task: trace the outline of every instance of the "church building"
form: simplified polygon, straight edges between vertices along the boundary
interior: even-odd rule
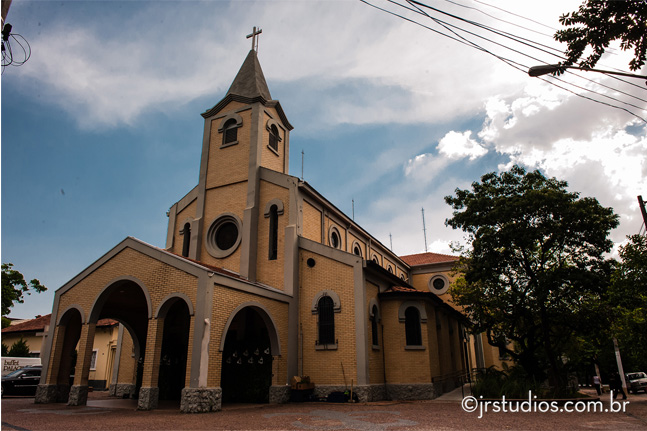
[[[35,403],[67,402],[70,406],[86,404],[94,337],[101,318],[119,321],[119,334],[109,386],[112,396],[137,398],[139,410],[155,409],[161,399],[177,399],[182,412],[217,412],[225,402],[287,402],[294,391],[292,378],[297,377],[319,397],[351,388],[361,401],[393,399],[432,399],[454,388],[468,369],[494,364],[499,358],[487,357],[480,338],[467,335],[468,320],[448,301],[447,288],[452,280],[451,267],[457,257],[429,253],[398,257],[306,182],[288,174],[291,125],[279,101],[272,98],[255,50],[250,51],[223,99],[203,114],[204,132],[198,185],[170,207],[165,248],[158,248],[129,236],[56,291],[50,325],[42,354],[43,372]]]

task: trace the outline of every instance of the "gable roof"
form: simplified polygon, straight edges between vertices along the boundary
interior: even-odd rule
[[[28,320],[15,325],[12,325],[6,328],[2,329],[2,333],[29,332],[37,332],[45,330],[46,326],[50,324],[51,314],[46,315],[37,317],[37,318]],[[97,323],[97,327],[113,326],[119,323],[119,322],[113,319],[100,319]]]
[[[455,256],[443,254],[426,252],[428,253],[413,254],[399,257],[406,263],[411,266],[415,266],[431,264],[440,263],[447,263],[454,262],[460,259],[460,256]]]

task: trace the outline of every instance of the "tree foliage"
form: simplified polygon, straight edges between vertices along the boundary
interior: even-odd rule
[[[641,235],[631,235],[627,243],[618,250],[621,259],[614,272],[607,302],[609,307],[610,327],[613,336],[617,338],[622,352],[623,362],[631,369],[642,370],[647,368],[647,236]]]
[[[474,323],[474,332],[486,332],[489,343],[506,352],[534,378],[541,381],[549,375],[558,390],[565,388],[562,356],[569,346],[579,326],[587,323],[586,313],[608,284],[610,265],[602,256],[612,248],[612,242],[607,237],[611,229],[617,226],[618,220],[612,209],[602,207],[594,198],[580,198],[577,193],[567,192],[567,182],[547,178],[538,171],[528,173],[521,167],[515,166],[508,172],[487,174],[472,184],[472,190],[455,190],[456,196],[448,196],[444,199],[454,210],[452,218],[445,221],[447,225],[467,232],[470,248],[463,249],[460,267],[463,277],[456,282],[451,292],[455,302],[463,307]]]
[[[1,277],[2,287],[2,305],[1,312],[3,317],[9,314],[11,307],[16,303],[23,303],[25,294],[30,295],[32,290],[39,293],[48,290],[36,279],[32,279],[28,284],[25,280],[24,276],[18,271],[13,268],[13,263],[3,263],[1,266],[2,273]]]
[[[559,20],[561,24],[570,27],[565,29],[557,31],[554,36],[557,41],[567,42],[566,59],[561,65],[568,66],[579,63],[580,67],[593,69],[612,41],[620,40],[622,50],[633,49],[633,58],[629,64],[630,70],[635,71],[641,68],[645,64],[647,47],[647,2],[640,0],[614,1],[609,0],[587,0],[575,11],[562,15]],[[585,59],[581,60],[588,46],[593,50]]]
[[[12,357],[30,357],[30,350],[25,340],[21,338],[22,339],[15,341],[7,353],[7,356]]]

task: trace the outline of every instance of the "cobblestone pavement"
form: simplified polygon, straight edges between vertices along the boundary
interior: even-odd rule
[[[432,401],[360,403],[356,404],[294,403],[279,405],[236,405],[224,406],[222,412],[201,414],[181,414],[178,403],[162,403],[161,408],[153,411],[135,411],[136,403],[131,400],[117,400],[107,397],[107,392],[92,392],[87,406],[71,407],[64,404],[35,405],[32,397],[9,397],[2,399],[2,430],[32,431],[43,430],[219,430],[344,430],[348,429],[369,430],[549,430],[647,430],[647,394],[630,395],[624,411],[611,412],[608,395],[602,397],[601,412],[529,412],[492,412],[492,404],[486,413],[478,408],[469,414],[462,407],[462,395]]]

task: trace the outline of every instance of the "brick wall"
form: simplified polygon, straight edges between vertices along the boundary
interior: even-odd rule
[[[302,236],[307,239],[320,243],[321,243],[322,234],[321,230],[322,212],[306,201],[303,202],[303,231]]]
[[[386,341],[385,352],[386,377],[387,383],[430,383],[431,379],[429,361],[429,354],[427,350],[429,347],[425,341],[428,340],[427,325],[421,324],[421,331],[423,343],[425,350],[406,350],[405,323],[398,320],[398,310],[402,302],[401,300],[382,301],[382,307],[384,330],[384,337]]]
[[[304,250],[300,250],[299,264],[300,280],[300,331],[302,335],[302,345],[303,356],[299,364],[299,370],[303,370],[303,374],[310,376],[312,381],[318,385],[350,385],[352,380],[357,384],[357,370],[354,306],[354,285],[353,268],[335,260]],[[334,314],[335,324],[335,337],[337,341],[337,350],[317,350],[315,343],[318,338],[317,315],[312,314],[312,304],[315,296],[323,290],[332,290],[340,297],[341,311]],[[306,262],[310,258],[314,259],[316,263],[313,268],[308,267]]]
[[[260,187],[257,256],[257,281],[282,290],[284,289],[284,271],[285,229],[288,224],[290,204],[289,203],[289,189],[270,183],[261,180]],[[274,260],[268,260],[269,250],[269,232],[270,218],[264,216],[264,211],[267,203],[276,197],[282,201],[284,210],[283,214],[278,216],[277,245],[277,258]]]
[[[238,112],[243,121],[242,126],[237,129],[237,136],[238,144],[221,148],[223,141],[223,134],[217,131],[223,118],[212,120],[210,142],[208,166],[206,180],[206,187],[211,188],[246,180],[248,176],[248,166],[250,145],[251,116],[252,110]],[[232,102],[221,111],[223,114],[231,111],[240,106],[244,106],[237,102]]]

